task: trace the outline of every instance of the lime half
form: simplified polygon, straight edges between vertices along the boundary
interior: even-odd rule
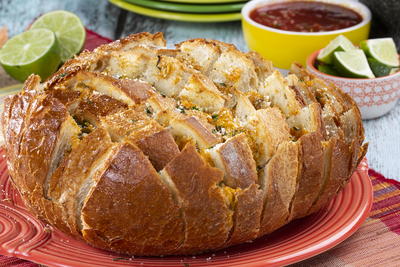
[[[378,39],[372,39],[360,42],[360,46],[364,51],[367,55],[369,57],[373,58],[383,64],[392,67],[399,67],[399,57],[396,48],[395,44],[392,38],[380,38]]]
[[[333,60],[335,68],[341,75],[345,77],[356,78],[373,78],[375,77],[368,63],[367,58],[363,51],[360,49],[356,49],[354,50],[338,52],[335,52],[333,56]]]
[[[85,29],[80,19],[75,14],[62,10],[50,12],[38,18],[31,26],[32,29],[39,28],[45,28],[50,30],[55,33],[60,46],[61,60],[64,62],[72,57],[76,54],[80,52],[84,44],[86,35]]]
[[[342,35],[339,35],[339,36],[332,40],[326,47],[321,50],[317,58],[320,61],[327,64],[331,64],[333,61],[333,53],[339,51],[347,51],[356,49],[354,45],[351,42],[351,41]]]
[[[33,29],[17,35],[8,41],[6,43],[0,50],[0,63],[8,74],[19,81],[24,81],[30,74],[34,73],[40,75],[43,81],[45,79],[54,72],[55,72],[61,62],[59,54],[59,51],[55,35],[52,31],[45,29]]]

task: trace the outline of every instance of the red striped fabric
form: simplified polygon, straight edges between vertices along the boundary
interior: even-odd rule
[[[370,219],[378,219],[382,221],[393,233],[400,235],[400,183],[395,180],[386,178],[382,175],[374,170],[370,169],[369,174],[372,180],[374,188],[374,201],[371,212]],[[396,245],[400,247],[400,243]]]

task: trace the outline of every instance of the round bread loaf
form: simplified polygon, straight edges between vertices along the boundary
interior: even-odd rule
[[[304,217],[324,207],[347,182],[366,151],[360,112],[353,100],[339,89],[311,76],[300,65],[293,65],[291,74],[284,77],[256,53],[242,53],[232,45],[217,41],[201,39],[189,40],[176,45],[176,49],[168,49],[162,34],[139,33],[100,47],[92,52],[86,51],[66,63],[50,78],[41,84],[38,76],[32,75],[26,81],[22,92],[6,99],[2,120],[9,172],[27,207],[41,219],[68,234],[83,240],[92,246],[121,253],[144,255],[196,254],[249,241],[272,232],[294,219]]]

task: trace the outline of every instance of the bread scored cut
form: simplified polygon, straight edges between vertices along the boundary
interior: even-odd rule
[[[99,248],[126,254],[152,256],[202,253],[250,241],[272,232],[295,219],[303,217],[322,209],[345,186],[367,149],[359,110],[353,100],[341,90],[310,75],[300,65],[293,65],[292,74],[284,77],[256,52],[242,53],[232,45],[213,40],[197,39],[182,42],[173,49],[168,49],[162,34],[139,33],[81,54],[65,63],[51,78],[41,84],[38,76],[33,75],[28,78],[21,93],[7,98],[1,119],[10,175],[28,208],[38,217],[66,233]]]

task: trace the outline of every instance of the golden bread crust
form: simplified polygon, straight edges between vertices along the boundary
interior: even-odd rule
[[[185,220],[186,230],[185,238],[180,250],[188,254],[195,253],[198,248],[207,244],[206,250],[220,248],[227,241],[229,233],[232,227],[232,212],[225,198],[223,190],[218,185],[223,179],[222,172],[215,168],[209,166],[200,156],[193,145],[189,143],[185,147],[165,168],[165,172],[175,185],[183,202],[183,211]]]
[[[294,219],[303,217],[322,209],[346,185],[356,167],[365,155],[368,145],[364,143],[364,131],[359,110],[354,101],[340,89],[315,78],[298,65],[293,65],[292,74],[284,77],[256,52],[242,53],[235,46],[214,40],[196,39],[183,42],[168,50],[162,34],[139,33],[82,53],[64,64],[54,75],[41,84],[38,76],[32,75],[26,80],[22,93],[6,98],[1,119],[10,175],[23,200],[35,215],[66,233],[101,249],[140,256],[196,254],[250,241],[276,230]]]
[[[173,253],[183,242],[185,234],[184,221],[180,214],[180,208],[169,190],[163,183],[149,161],[137,146],[129,143],[122,143],[110,160],[108,166],[94,177],[96,185],[86,198],[82,208],[82,230],[83,238],[97,246],[121,252],[130,253],[136,251],[141,254]],[[150,192],[155,192],[149,198]],[[145,228],[139,227],[145,224]]]
[[[299,168],[300,160],[300,146],[298,143],[290,142],[285,142],[280,145],[276,154],[272,157],[270,161],[261,173],[261,183],[264,194],[264,204],[259,235],[260,236],[270,233],[287,223],[290,219],[291,210],[291,206],[298,187],[298,179],[300,172]]]

